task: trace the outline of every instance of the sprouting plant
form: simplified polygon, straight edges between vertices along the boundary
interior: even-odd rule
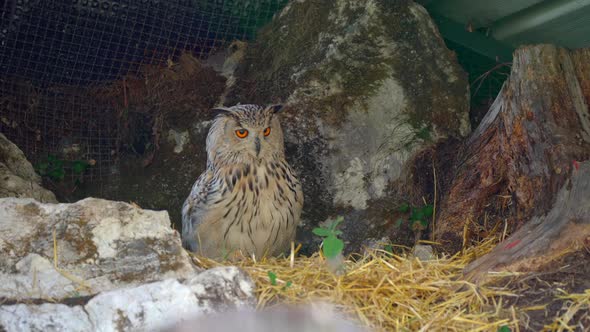
[[[344,220],[342,216],[339,216],[329,224],[327,228],[321,227],[314,228],[312,231],[314,234],[323,238],[323,244],[322,249],[323,253],[326,258],[331,259],[335,258],[343,252],[344,246],[344,242],[337,237],[343,233],[335,228]]]
[[[392,254],[393,254],[393,246],[390,244],[388,244],[384,246],[384,250],[389,253]]]
[[[272,286],[277,286],[277,277],[275,273],[271,271],[268,271],[268,275],[270,282]],[[284,291],[292,285],[292,283],[291,281],[287,281],[285,285],[280,289]]]
[[[50,178],[50,179],[58,181],[63,179],[65,176],[64,161],[60,160],[56,157],[52,155],[48,155],[46,159],[36,165],[35,169],[39,175]]]
[[[288,282],[284,285],[286,286],[283,286],[282,290],[286,290],[288,288],[292,285],[292,281],[286,281]]]
[[[434,211],[433,205],[427,204],[421,207],[414,207],[404,202],[398,209],[399,212],[404,213],[410,213],[407,219],[399,218],[396,223],[396,227],[400,227],[407,220],[410,229],[416,233],[416,240],[420,239],[421,232],[427,229],[428,227]]]
[[[502,326],[500,326],[497,331],[500,332],[511,332],[511,330],[508,326],[504,325]]]
[[[268,275],[271,285],[276,286],[277,284],[276,279],[277,281],[277,277],[275,273],[271,271],[268,271]]]
[[[55,181],[60,181],[64,179],[66,174],[66,168],[70,168],[74,176],[81,176],[85,172],[87,168],[91,166],[91,163],[86,161],[81,160],[67,161],[60,159],[53,155],[48,155],[46,159],[39,163],[35,165],[35,169],[38,174],[44,177],[47,177]],[[80,182],[77,178],[76,183]]]
[[[431,132],[429,127],[423,127],[416,133],[416,137],[421,139],[425,141],[431,141],[432,139],[432,137]]]

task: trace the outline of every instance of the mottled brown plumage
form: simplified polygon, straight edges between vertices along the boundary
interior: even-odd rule
[[[261,257],[265,255],[277,255],[285,251],[294,239],[297,226],[299,222],[303,201],[301,186],[290,166],[285,160],[283,136],[277,113],[281,106],[277,105],[264,108],[256,105],[239,105],[229,108],[218,109],[221,113],[214,119],[207,138],[207,148],[208,160],[207,170],[198,178],[184,204],[182,212],[183,225],[182,230],[183,244],[190,250],[209,257],[216,258],[223,257],[239,249],[245,254]]]

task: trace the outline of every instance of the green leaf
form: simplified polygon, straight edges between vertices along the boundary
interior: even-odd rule
[[[393,254],[393,249],[392,245],[389,244],[384,246],[384,250],[391,254]]]
[[[428,127],[425,127],[416,133],[416,135],[417,137],[422,139],[425,140],[430,140],[431,138],[431,136],[430,131]]]
[[[330,230],[334,231],[338,225],[342,222],[343,222],[344,218],[342,216],[338,216],[335,220],[333,220],[329,227]]]
[[[410,209],[410,208],[409,204],[405,203],[403,203],[398,209],[399,212],[403,213],[407,213]]]
[[[50,163],[57,161],[57,157],[54,155],[48,155],[47,157],[47,161]]]
[[[55,160],[54,162],[53,160],[53,164],[52,162],[54,168],[63,168],[64,162],[63,160]]]
[[[63,180],[65,176],[65,172],[63,168],[58,168],[60,169],[54,169],[50,172],[49,172],[48,176],[56,180]]]
[[[511,332],[511,330],[508,326],[504,325],[500,327],[499,327],[497,331],[500,332]]]
[[[323,244],[323,252],[326,257],[330,259],[330,258],[334,258],[339,255],[342,251],[344,247],[344,245],[343,241],[339,239],[335,236],[334,235],[330,235],[324,239]]]
[[[420,209],[414,209],[411,214],[409,219],[413,221],[416,221],[424,219],[424,214],[422,210]]]
[[[433,205],[428,204],[430,205],[425,205],[421,210],[425,217],[432,217],[434,209],[433,210]]]
[[[421,226],[425,229],[428,227],[429,223],[429,221],[425,219],[423,219],[419,221]]]
[[[276,282],[277,277],[276,274],[271,271],[268,271],[268,275],[271,285],[276,286],[277,284],[277,280]]]
[[[401,219],[398,219],[394,225],[397,228],[401,227],[402,224],[404,220],[400,218]]]
[[[316,236],[326,237],[333,234],[334,233],[330,230],[325,228],[315,228],[312,230],[313,234],[318,235]]]
[[[84,172],[89,165],[89,164],[84,161],[75,161],[72,166],[73,172],[76,174],[80,174]]]
[[[288,288],[292,285],[292,281],[288,281],[285,285],[286,286],[283,286],[282,290],[286,290]]]

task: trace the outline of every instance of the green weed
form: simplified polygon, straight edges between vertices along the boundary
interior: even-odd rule
[[[322,251],[325,257],[329,259],[335,258],[343,252],[344,246],[344,242],[337,237],[343,233],[335,228],[344,220],[342,216],[339,216],[329,224],[327,228],[321,227],[314,228],[312,231],[314,234],[323,238],[323,242]]]

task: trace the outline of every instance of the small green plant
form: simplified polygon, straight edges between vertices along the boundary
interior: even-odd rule
[[[323,238],[323,242],[322,251],[325,257],[329,259],[335,258],[343,252],[344,246],[344,242],[337,237],[343,233],[335,228],[344,220],[342,216],[339,216],[329,224],[326,228],[322,227],[318,227],[313,229],[312,231],[314,234]]]
[[[384,250],[390,254],[393,254],[393,246],[390,244],[388,244],[384,246]]]
[[[406,203],[403,203],[398,209],[399,212],[404,213],[410,213],[407,221],[410,227],[414,231],[421,231],[427,229],[433,214],[433,205],[427,204],[421,207],[413,207]],[[402,225],[406,220],[401,218],[397,220],[396,225],[398,227]]]
[[[48,155],[46,159],[42,161],[35,165],[35,169],[38,174],[43,177],[46,177],[54,181],[60,181],[64,179],[66,174],[66,169],[69,168],[75,176],[81,176],[91,164],[89,162],[80,160],[71,161],[67,161],[60,159],[53,155]],[[79,182],[78,178],[75,182]]]
[[[64,161],[59,159],[52,155],[48,155],[46,159],[36,165],[35,169],[38,174],[44,177],[47,177],[53,180],[57,181],[62,180],[65,176]]]
[[[497,331],[500,332],[511,332],[511,330],[508,326],[504,325],[500,327],[499,327]]]
[[[271,271],[268,271],[268,275],[270,282],[272,286],[276,286],[278,285],[277,281],[277,277],[275,273]],[[285,285],[280,289],[284,291],[292,285],[292,283],[291,281],[287,281]]]
[[[423,127],[423,128],[419,130],[416,134],[416,137],[428,142],[432,140],[430,129],[429,127]]]
[[[271,271],[268,271],[268,275],[271,285],[276,286],[277,284],[277,277],[275,273]]]

